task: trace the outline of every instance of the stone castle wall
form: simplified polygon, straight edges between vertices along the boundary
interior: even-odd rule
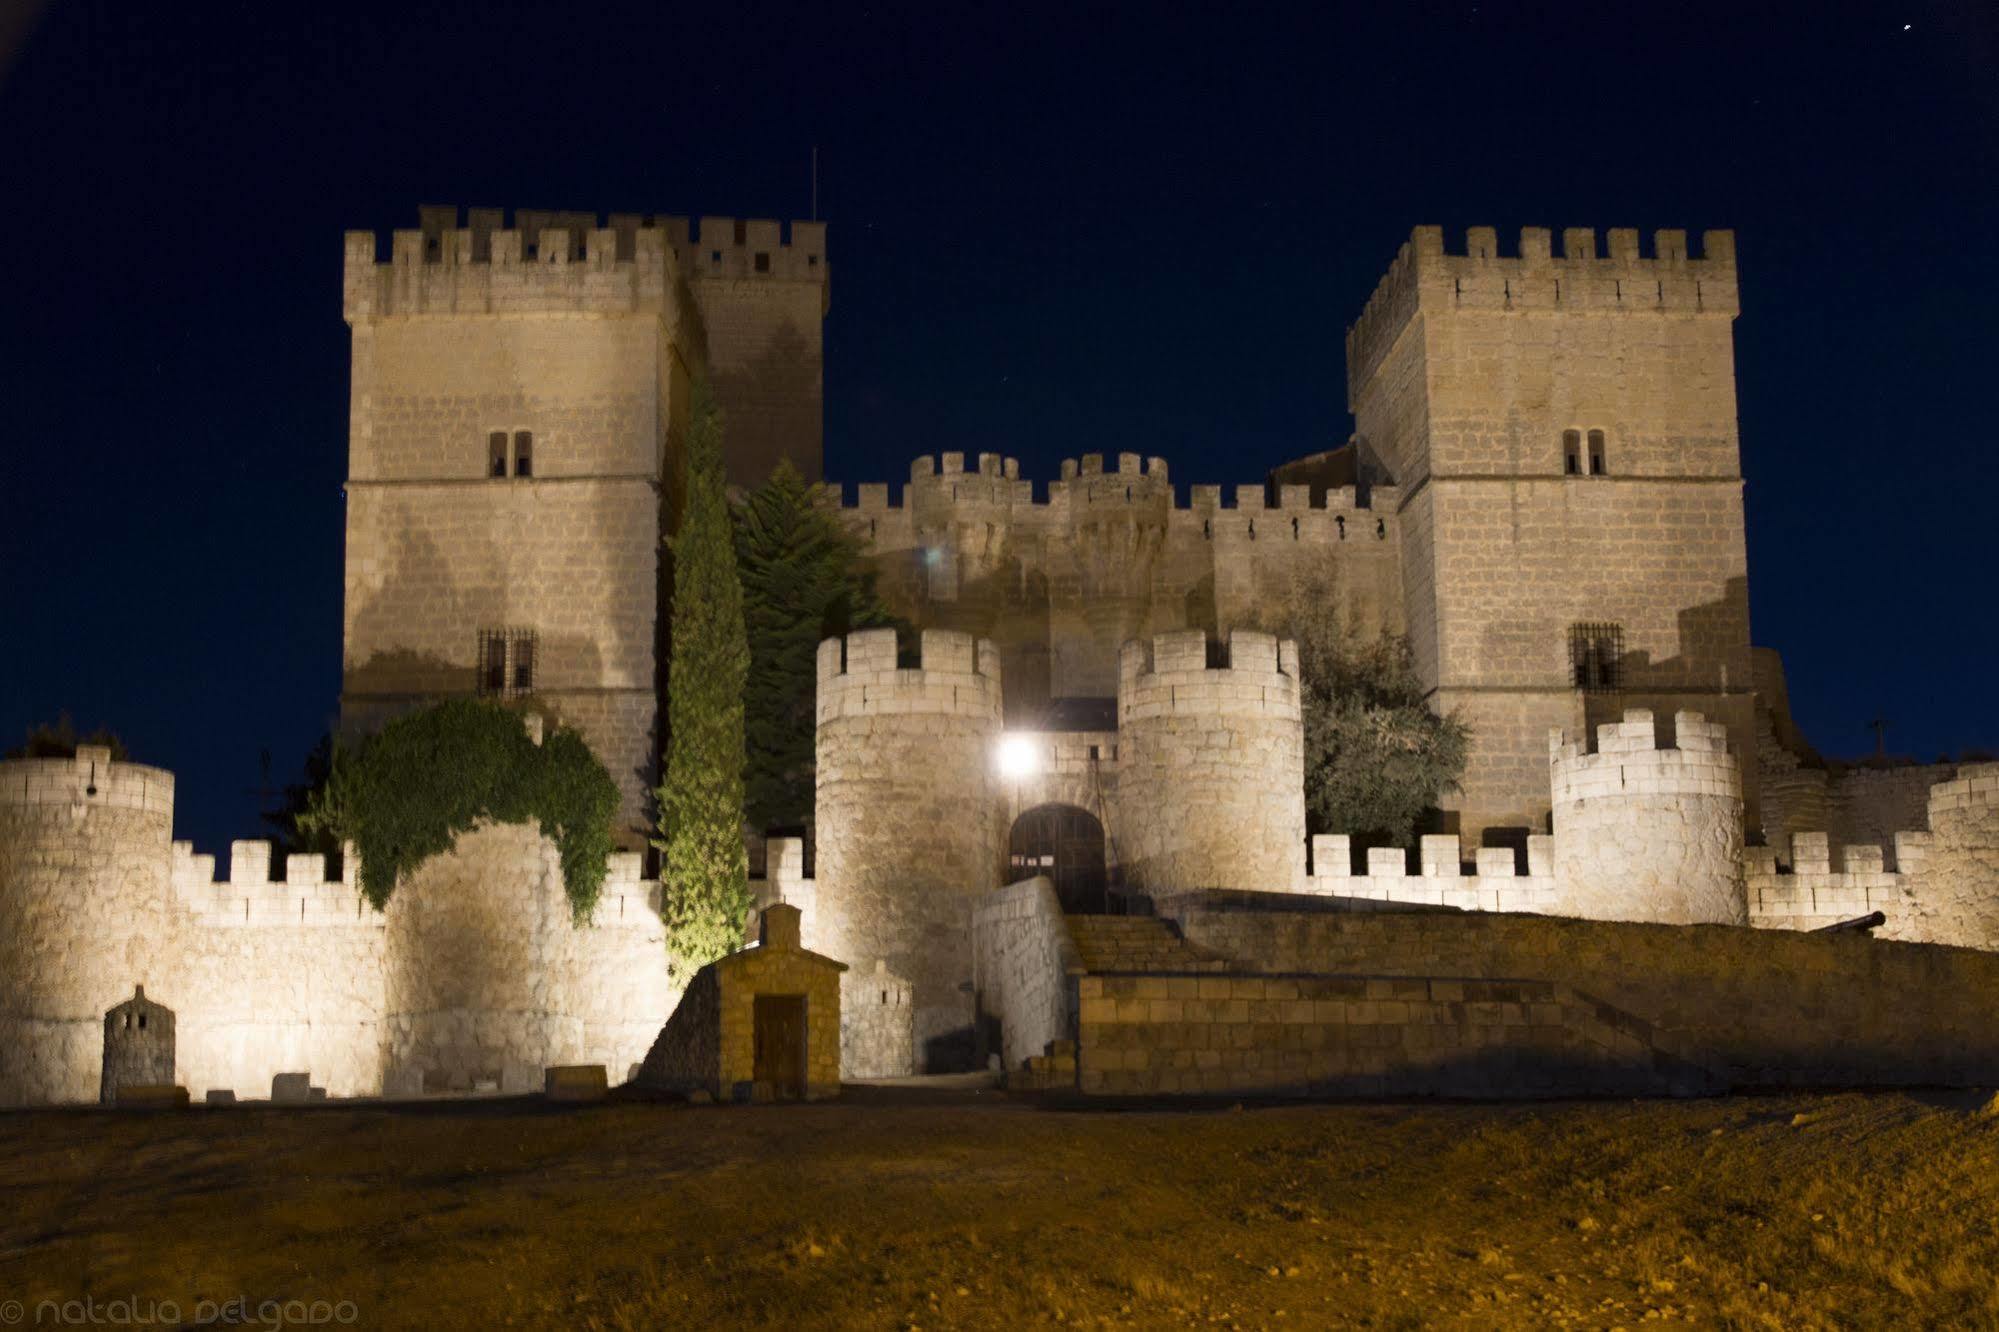
[[[1447,254],[1441,228],[1417,228],[1348,336],[1348,386],[1360,444],[1402,487],[1404,595],[1418,669],[1440,708],[1462,708],[1478,737],[1461,792],[1449,801],[1474,839],[1487,827],[1540,829],[1548,811],[1540,742],[1549,727],[1590,725],[1607,718],[1582,714],[1568,655],[1569,626],[1603,621],[1623,626],[1625,702],[1667,712],[1689,707],[1728,724],[1738,753],[1751,752],[1746,574],[1731,332],[1737,302],[1733,234],[1707,232],[1704,259],[1689,258],[1684,232],[1661,231],[1643,256],[1636,231],[1612,230],[1606,256],[1589,229],[1565,231],[1559,257],[1545,228],[1524,229],[1517,256],[1502,257],[1492,228],[1471,228],[1463,254]],[[1606,469],[1569,474],[1563,436],[1603,431]]]
[[[489,828],[470,833],[454,851],[425,863],[379,914],[360,898],[351,855],[340,879],[327,879],[319,855],[293,855],[282,882],[272,882],[269,843],[235,842],[226,878],[217,879],[215,858],[171,842],[172,776],[84,747],[77,759],[0,762],[0,1105],[93,1100],[99,1095],[104,1013],[139,986],[177,1017],[177,1079],[197,1097],[213,1087],[263,1095],[277,1072],[305,1071],[335,1096],[526,1078],[526,1065],[581,1062],[603,1063],[619,1078],[640,1059],[671,1007],[656,883],[640,880],[637,855],[613,856],[603,896],[589,926],[571,925],[552,844],[526,828]]]
[[[1286,889],[1299,883],[1304,869],[1303,737],[1296,643],[1240,629],[1229,638],[1227,667],[1209,668],[1209,639],[1201,631],[1181,631],[1126,645],[1120,660],[1118,782],[1113,822],[1127,887],[1140,892],[1190,888]]]
[[[1224,635],[1233,628],[1281,623],[1305,592],[1330,590],[1362,632],[1401,628],[1397,490],[1377,486],[1363,504],[1352,486],[1333,489],[1315,506],[1309,485],[1238,486],[1227,503],[1220,485],[1195,485],[1182,504],[1162,459],[1122,453],[1109,471],[1101,454],[1067,462],[1039,499],[1012,459],[982,453],[969,471],[963,454],[918,458],[897,504],[886,484],[861,484],[855,503],[839,508],[840,516],[863,543],[883,596],[898,614],[918,625],[973,633],[998,643],[1007,682],[1009,723],[1032,726],[1051,697],[1110,697],[1116,692],[1118,654],[1124,642],[1182,628]]]
[[[1004,835],[996,792],[995,747],[1001,724],[1001,685],[998,652],[992,642],[945,631],[923,630],[918,664],[900,668],[895,630],[867,630],[821,643],[817,660],[816,936],[825,952],[865,975],[879,959],[912,984],[916,1058],[931,1070],[960,1066],[971,1058],[972,998],[959,987],[972,978],[970,927],[972,903],[999,881]]]
[[[1596,752],[1584,752],[1583,741],[1564,742],[1560,732],[1551,732],[1549,742],[1554,818],[1554,913],[1590,919],[1690,923],[1744,924],[1748,919],[1742,879],[1743,815],[1739,769],[1728,748],[1726,728],[1690,711],[1675,715],[1675,748],[1661,748],[1651,712],[1632,708],[1621,721],[1598,727]]]
[[[1189,940],[1233,959],[1245,970],[1269,974],[1310,972],[1378,977],[1529,978],[1566,985],[1644,1019],[1690,1054],[1696,1054],[1738,1086],[1986,1085],[1999,1076],[1999,1030],[1987,1017],[1999,994],[1999,956],[1970,949],[1913,945],[1851,935],[1802,935],[1779,931],[1434,912],[1317,912],[1252,909],[1192,896],[1172,901],[1170,912]]]

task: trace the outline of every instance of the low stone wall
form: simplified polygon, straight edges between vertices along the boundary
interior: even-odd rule
[[[1975,1085],[1999,1082],[1999,1027],[1989,1016],[1999,1004],[1999,955],[1969,949],[1872,939],[1854,934],[1815,935],[1722,926],[1677,926],[1435,911],[1363,912],[1263,909],[1262,904],[1213,893],[1163,900],[1158,909],[1175,917],[1187,939],[1231,957],[1244,971],[1502,979],[1524,977],[1563,984],[1651,1023],[1666,1037],[1738,1085]]]
[[[840,1075],[845,1079],[899,1077],[914,1074],[913,989],[907,981],[890,973],[884,960],[877,959],[873,971],[849,971],[841,975]]]
[[[1051,880],[1037,875],[986,895],[973,912],[973,943],[978,1010],[982,1020],[999,1022],[1003,1067],[1016,1070],[1031,1056],[1042,1054],[1051,1042],[1075,1038],[1075,998],[1072,978],[1083,970]]]
[[[1723,1082],[1656,1034],[1651,1025],[1554,982],[1288,975],[1090,975],[1079,980],[1080,1024],[1078,1063],[1082,1091],[1100,1094],[1206,1093],[1338,1096],[1425,1095],[1526,1098],[1565,1095],[1689,1095],[1723,1090]]]

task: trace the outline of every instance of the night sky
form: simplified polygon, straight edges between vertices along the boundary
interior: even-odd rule
[[[1003,451],[1043,481],[1066,455],[1136,451],[1169,457],[1177,482],[1251,483],[1278,461],[1345,442],[1342,336],[1413,224],[1496,225],[1509,248],[1524,225],[1738,230],[1744,313],[1736,325],[1754,640],[1784,652],[1800,724],[1831,755],[1871,751],[1870,717],[1890,719],[1889,749],[1922,756],[1999,743],[1993,541],[1999,474],[1988,394],[1999,371],[1999,37],[1989,4],[1822,7],[1392,5],[1392,16],[1228,7],[840,6],[366,6],[56,3],[0,54],[0,172],[9,267],[0,324],[0,746],[60,711],[119,730],[136,757],[179,773],[179,833],[208,849],[255,834],[262,750],[277,784],[291,777],[338,705],[348,340],[340,309],[341,231],[414,226],[418,203],[806,217],[815,144],[834,281],[826,338],[826,457],[833,478],[901,481],[916,453]]]

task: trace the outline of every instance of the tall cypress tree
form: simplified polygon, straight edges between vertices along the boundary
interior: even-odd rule
[[[781,461],[765,484],[750,492],[735,508],[735,546],[751,657],[745,691],[747,767],[745,777],[748,819],[759,830],[800,825],[810,818],[814,801],[816,650],[822,638],[893,622],[860,566],[861,546],[789,460]]]
[[[742,836],[744,749],[744,686],[749,657],[724,478],[721,414],[705,384],[695,386],[687,454],[685,503],[679,533],[672,538],[671,666],[668,690],[669,741],[663,782],[657,791],[664,905],[673,969],[684,976],[741,946],[752,900],[747,885],[747,858]]]

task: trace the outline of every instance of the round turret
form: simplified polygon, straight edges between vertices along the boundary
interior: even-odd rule
[[[1921,865],[1912,921],[1897,924],[1897,937],[1989,949],[1999,948],[1999,762],[1962,765],[1953,780],[1932,785],[1928,801],[1929,841]]]
[[[133,996],[135,986],[152,982],[160,999],[173,1003],[159,972],[173,920],[169,908],[174,776],[160,769],[112,761],[106,747],[81,746],[74,757],[0,762],[0,1105],[95,1101],[100,1095],[105,1011]]]
[[[1194,629],[1126,643],[1121,651],[1118,693],[1119,746],[1115,838],[1128,889],[1155,894],[1210,888],[1291,892],[1304,872],[1303,734],[1296,644],[1267,634],[1237,631],[1229,639],[1226,666],[1210,667],[1208,637]]]
[[[1566,742],[1558,729],[1550,733],[1556,890],[1552,913],[1590,919],[1671,923],[1747,924],[1747,905],[1742,876],[1743,804],[1740,773],[1727,745],[1726,727],[1692,711],[1675,714],[1676,749],[1658,748],[1652,712],[1627,709],[1623,721],[1597,727],[1597,752],[1585,752],[1582,741]]]
[[[818,656],[815,934],[823,951],[865,974],[880,960],[911,984],[916,1063],[931,1072],[969,1066],[973,1050],[971,982],[970,913],[976,898],[998,886],[1002,855],[995,767],[1002,712],[999,656],[993,642],[954,632],[925,630],[916,668],[898,668],[896,633],[884,628],[823,641]]]

